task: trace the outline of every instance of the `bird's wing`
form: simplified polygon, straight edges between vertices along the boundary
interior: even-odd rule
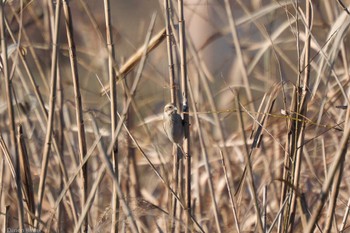
[[[164,114],[163,116],[163,129],[167,137],[169,138],[169,136],[165,128],[165,123]]]

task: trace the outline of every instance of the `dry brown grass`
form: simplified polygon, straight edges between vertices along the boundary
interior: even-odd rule
[[[0,13],[1,50],[0,139],[0,225],[3,232],[19,229],[40,230],[44,232],[299,232],[347,232],[350,201],[348,146],[350,131],[348,44],[347,36],[350,23],[348,11],[350,1],[289,1],[267,0],[184,1],[183,21],[180,1],[103,1],[28,1],[3,1]],[[163,105],[174,101],[189,122],[189,139],[184,142],[184,151],[189,157],[178,160],[163,130],[162,117]]]

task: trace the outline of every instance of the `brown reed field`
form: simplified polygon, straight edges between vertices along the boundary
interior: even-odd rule
[[[349,52],[350,0],[223,0],[219,1],[209,0],[73,0],[2,0],[0,10],[0,226],[1,232],[212,232],[349,232],[350,174],[348,146],[350,134],[350,85]],[[182,117],[180,125],[185,137],[180,144],[172,144],[164,130],[164,105],[174,103]]]

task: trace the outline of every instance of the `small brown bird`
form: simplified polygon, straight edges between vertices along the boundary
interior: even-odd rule
[[[164,129],[170,141],[177,145],[177,146],[180,150],[182,153],[182,149],[180,145],[182,142],[184,138],[184,126],[182,117],[177,113],[177,109],[172,103],[168,103],[164,108]]]

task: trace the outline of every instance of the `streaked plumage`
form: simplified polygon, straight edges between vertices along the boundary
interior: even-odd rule
[[[171,102],[164,107],[164,128],[167,135],[170,141],[176,144],[178,144],[182,143],[184,136],[184,130],[182,117],[177,113],[177,109]]]

